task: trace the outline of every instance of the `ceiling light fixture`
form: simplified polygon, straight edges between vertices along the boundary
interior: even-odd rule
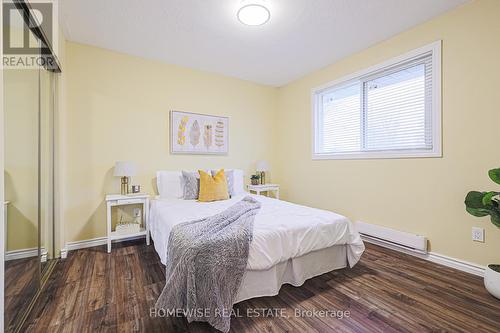
[[[237,14],[238,20],[242,23],[246,25],[255,26],[263,25],[269,21],[271,15],[269,9],[264,6],[260,4],[253,3],[251,4],[247,4],[243,6],[238,10]]]

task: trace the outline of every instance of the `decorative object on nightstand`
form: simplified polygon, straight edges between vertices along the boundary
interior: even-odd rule
[[[259,185],[260,183],[260,175],[256,174],[257,175],[252,175],[250,179],[251,179],[251,184],[254,185]]]
[[[149,214],[149,195],[147,194],[121,195],[117,194],[106,195],[107,219],[107,252],[111,253],[111,244],[113,240],[142,236],[146,236],[146,244],[149,245],[150,243],[149,220],[148,222]],[[136,205],[138,204],[142,204],[142,213],[140,213],[140,209],[137,207],[138,213],[134,213],[134,221],[124,221],[121,219],[114,230],[112,230],[112,207],[130,205]],[[141,226],[140,220],[141,216],[143,217]]]
[[[135,176],[136,172],[136,166],[134,162],[130,161],[118,161],[115,163],[114,176],[121,177],[121,195],[125,195],[129,194],[129,181],[131,176]]]
[[[138,233],[142,230],[141,229],[140,223],[130,222],[121,222],[116,225],[115,230],[115,234],[120,235],[125,235]]]
[[[247,185],[247,188],[249,192],[254,192],[258,195],[261,195],[262,192],[267,192],[269,196],[269,192],[271,191],[275,192],[275,198],[279,200],[279,185],[277,184],[263,184],[261,185]]]
[[[140,185],[132,185],[132,193],[137,194],[135,193],[140,193]]]
[[[256,171],[260,173],[260,184],[265,184],[265,174],[268,170],[269,172],[269,166],[268,162],[264,160],[261,160],[257,162]]]

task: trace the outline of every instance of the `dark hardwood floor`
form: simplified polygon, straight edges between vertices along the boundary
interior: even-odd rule
[[[232,318],[231,332],[500,332],[500,301],[490,296],[484,288],[481,278],[373,245],[367,244],[367,249],[361,261],[352,269],[341,269],[309,280],[301,287],[283,286],[278,296],[253,299],[237,304],[235,309],[241,317]],[[112,254],[108,255],[103,246],[71,252],[67,259],[58,263],[45,291],[41,296],[25,326],[27,332],[216,332],[205,324],[188,324],[184,318],[150,318],[150,311],[164,284],[164,272],[153,246],[147,246],[142,242],[127,242],[114,246]],[[343,318],[335,317],[333,311],[348,311]],[[326,310],[331,312],[321,314],[312,310]],[[281,314],[289,317],[269,317],[274,314]],[[300,316],[296,316],[296,311],[307,311]]]
[[[26,309],[36,293],[39,285],[38,257],[34,257],[30,258],[18,259],[5,262],[5,278],[4,282],[5,292],[4,316],[5,326],[5,331],[8,332],[15,328],[19,323],[17,314],[23,309]]]

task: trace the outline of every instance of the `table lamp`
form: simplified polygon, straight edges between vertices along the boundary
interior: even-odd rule
[[[129,194],[129,177],[134,176],[136,173],[136,166],[134,162],[130,161],[118,161],[115,163],[114,176],[121,177],[121,195],[125,195]]]
[[[256,171],[260,173],[260,180],[261,184],[265,184],[265,172],[269,170],[269,165],[267,161],[263,160],[259,161],[257,163]]]

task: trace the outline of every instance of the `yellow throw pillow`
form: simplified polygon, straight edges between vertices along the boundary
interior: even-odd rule
[[[221,200],[225,200],[229,199],[229,196],[227,182],[223,169],[220,169],[214,177],[207,173],[202,170],[198,171],[200,175],[200,183],[199,196],[198,200],[201,202],[207,202]]]

